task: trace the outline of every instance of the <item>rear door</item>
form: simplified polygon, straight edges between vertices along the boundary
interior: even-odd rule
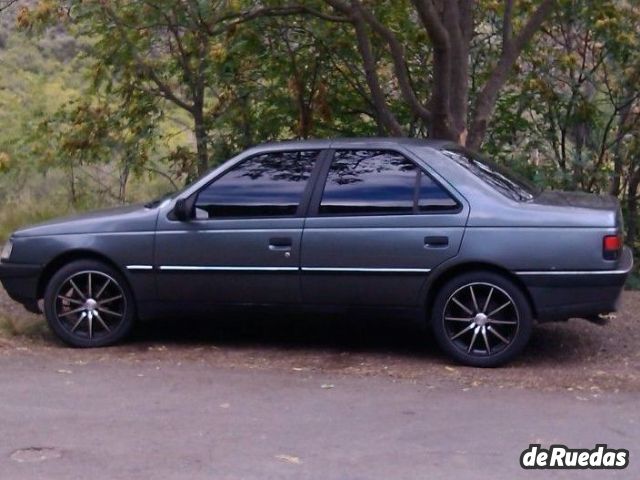
[[[339,149],[327,158],[315,190],[303,233],[301,265],[302,296],[305,303],[343,305],[416,306],[420,299],[420,291],[431,269],[457,254],[461,242],[469,209],[464,202],[450,193],[426,170],[402,152],[379,149]]]

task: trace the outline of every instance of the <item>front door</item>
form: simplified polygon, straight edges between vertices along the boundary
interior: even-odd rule
[[[194,219],[184,222],[165,217],[158,220],[155,260],[157,271],[158,296],[164,301],[203,304],[259,304],[274,303],[291,304],[300,302],[299,268],[303,222],[302,210],[310,179],[319,151],[299,151],[295,152],[274,152],[253,156],[239,163],[196,193]]]
[[[427,171],[405,156],[397,152],[385,150],[336,150],[326,174],[326,183],[316,190],[304,230],[302,242],[302,292],[305,303],[343,305],[417,306],[421,299],[421,291],[430,270],[457,253],[461,242],[468,213],[468,209],[443,188]]]

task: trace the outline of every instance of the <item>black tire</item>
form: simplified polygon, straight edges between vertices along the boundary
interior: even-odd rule
[[[135,302],[130,286],[120,272],[105,263],[93,260],[78,260],[65,265],[53,275],[46,287],[44,297],[44,306],[45,316],[50,327],[61,340],[74,347],[100,347],[115,344],[128,335],[133,326],[135,318]]]
[[[459,363],[476,367],[493,367],[501,365],[511,360],[523,350],[530,338],[533,322],[530,304],[521,289],[511,280],[493,272],[483,271],[475,271],[459,275],[448,281],[437,293],[431,313],[431,326],[437,340],[442,349]]]

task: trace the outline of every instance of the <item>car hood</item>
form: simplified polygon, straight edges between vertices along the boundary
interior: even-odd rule
[[[131,232],[154,230],[159,209],[153,208],[148,208],[141,204],[107,209],[76,215],[54,219],[17,230],[13,235],[14,237],[41,236],[69,234]]]

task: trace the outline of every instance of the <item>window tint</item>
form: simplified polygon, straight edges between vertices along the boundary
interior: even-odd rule
[[[421,171],[414,163],[395,152],[370,150],[343,150],[336,153],[329,171],[320,207],[320,214],[408,214],[421,211],[426,212],[452,209],[457,207],[457,203],[432,179]]]
[[[196,203],[196,218],[254,217],[265,216],[286,216],[295,215],[318,154],[317,150],[316,151],[278,152],[254,156],[246,160],[213,182],[199,193]]]
[[[448,193],[439,186],[431,177],[419,170],[418,172],[419,180],[419,192],[417,206],[418,212],[445,211],[455,209],[457,209],[459,205],[454,199],[450,197]]]

